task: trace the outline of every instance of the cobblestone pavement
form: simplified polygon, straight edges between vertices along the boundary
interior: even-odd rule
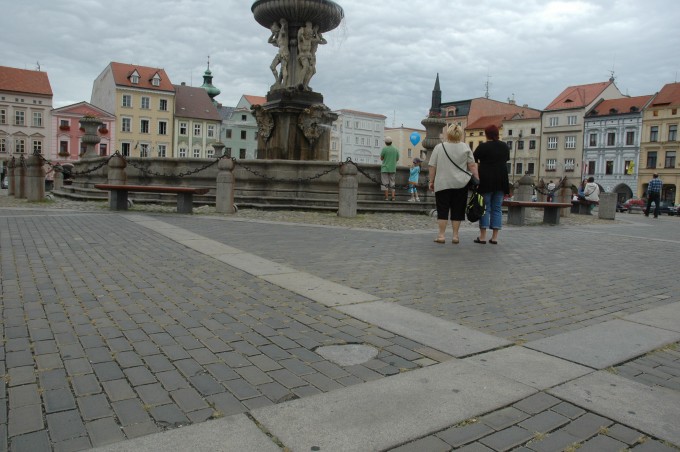
[[[81,450],[383,378],[450,360],[448,355],[353,318],[209,258],[108,211],[106,204],[60,200],[32,204],[0,194],[0,293],[2,300],[0,379],[0,450]],[[529,226],[504,228],[499,246],[473,244],[477,226],[464,223],[460,245],[434,244],[435,221],[427,216],[375,214],[347,220],[321,213],[241,211],[236,216],[220,216],[206,206],[191,216],[170,215],[171,208],[144,205],[132,209],[200,235],[396,303],[520,343],[565,332],[677,301],[677,271],[673,265],[658,265],[677,255],[679,219],[663,217],[656,221],[637,215],[621,215],[613,222],[585,216],[567,216],[558,227],[538,225],[541,217],[533,212]],[[647,434],[578,407],[544,392],[393,449],[401,451],[476,450],[614,450],[659,451],[679,449]],[[611,373],[678,392],[680,357],[677,344],[610,369]],[[367,343],[381,350],[374,360],[354,366],[338,366],[315,352],[319,345]]]
[[[540,391],[539,393],[505,408],[469,420],[458,425],[390,450],[394,452],[417,452],[432,451],[489,452],[493,451],[540,452],[570,451],[589,452],[621,451],[654,452],[677,452],[678,448],[670,444],[588,411]]]

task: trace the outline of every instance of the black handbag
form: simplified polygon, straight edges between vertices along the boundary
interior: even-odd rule
[[[468,182],[466,186],[467,189],[472,191],[476,189],[479,185],[479,180],[471,173],[465,170],[455,163],[448,154],[445,147],[444,143],[441,143],[445,154],[450,161],[455,166],[460,170],[470,176],[470,180]]]
[[[473,223],[479,221],[481,217],[485,214],[486,208],[483,196],[478,193],[476,189],[472,191],[472,193],[466,207],[466,216],[467,220]]]

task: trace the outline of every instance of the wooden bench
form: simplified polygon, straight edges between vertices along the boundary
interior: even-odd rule
[[[502,205],[508,208],[508,215],[507,224],[512,225],[523,225],[525,220],[525,208],[543,208],[544,212],[543,221],[544,224],[548,224],[555,225],[559,224],[560,214],[560,209],[571,207],[571,204],[567,203],[545,202],[521,201],[509,201],[505,200]]]
[[[177,212],[189,214],[193,212],[193,194],[201,195],[208,193],[211,188],[199,187],[183,187],[161,186],[137,185],[95,184],[94,187],[101,190],[110,191],[109,204],[110,210],[120,211],[124,210],[128,210],[128,192],[135,192],[168,193],[177,194]]]
[[[575,200],[571,201],[571,213],[577,214],[588,215],[592,215],[591,210],[591,206],[600,204],[599,202],[580,199],[581,200]]]

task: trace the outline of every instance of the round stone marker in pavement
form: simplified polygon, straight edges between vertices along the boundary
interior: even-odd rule
[[[340,345],[324,346],[318,347],[315,351],[324,358],[332,362],[341,366],[348,366],[361,364],[369,361],[378,355],[378,349],[371,346],[359,344],[349,344],[347,345]]]

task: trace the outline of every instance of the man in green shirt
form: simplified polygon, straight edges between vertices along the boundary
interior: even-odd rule
[[[397,149],[392,144],[392,139],[389,137],[385,137],[385,142],[386,146],[382,148],[380,156],[382,162],[381,169],[381,181],[382,187],[381,187],[385,194],[385,202],[389,199],[389,192],[391,189],[392,201],[395,201],[396,197],[396,188],[395,183],[396,177],[396,169],[399,153]]]

